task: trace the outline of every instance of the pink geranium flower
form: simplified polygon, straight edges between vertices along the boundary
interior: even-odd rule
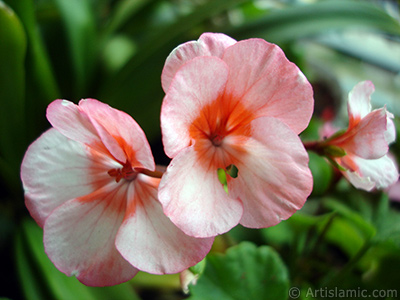
[[[96,100],[87,99],[80,101],[79,106],[65,100],[57,100],[50,104],[47,111],[47,117],[53,127],[47,131],[30,146],[24,158],[21,169],[21,176],[25,192],[26,205],[36,222],[44,228],[44,241],[46,253],[58,269],[68,275],[75,275],[84,284],[94,286],[114,285],[129,280],[140,270],[156,274],[177,273],[199,262],[209,252],[213,239],[197,239],[187,236],[172,223],[163,213],[162,208],[157,198],[157,189],[160,179],[146,176],[156,169],[149,145],[142,130],[130,116]]]
[[[287,218],[302,207],[312,188],[312,179],[308,164],[308,156],[297,134],[307,127],[313,108],[312,88],[304,76],[294,64],[288,61],[280,48],[261,39],[251,39],[238,42],[223,34],[205,33],[196,41],[185,43],[174,50],[167,59],[162,76],[162,83],[166,95],[162,104],[161,121],[164,147],[167,155],[173,159],[160,183],[159,198],[165,213],[178,227],[188,234],[197,237],[209,237],[224,233],[239,223],[247,227],[256,228],[272,226]],[[238,170],[238,176],[226,174],[226,188],[218,177],[219,170],[228,170],[233,164]]]
[[[355,187],[369,191],[375,188],[385,188],[397,181],[399,175],[394,161],[387,155],[389,146],[387,146],[395,140],[395,128],[392,119],[393,115],[384,108],[378,109],[371,111],[370,97],[374,90],[374,85],[369,81],[365,81],[357,84],[349,94],[348,107],[349,124],[347,129],[344,133],[340,133],[335,134],[324,143],[325,148],[332,154],[331,157],[340,167],[342,173]],[[326,126],[322,135],[328,137],[333,133],[332,129],[326,130]],[[336,151],[340,155],[334,155]]]

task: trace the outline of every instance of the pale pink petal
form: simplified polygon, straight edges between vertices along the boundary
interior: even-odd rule
[[[128,159],[132,167],[143,167],[150,170],[155,170],[155,165],[149,144],[143,131],[133,118],[124,112],[113,108],[108,105],[94,99],[84,99],[79,102],[79,106],[86,114],[96,129],[102,141],[106,147],[117,159],[123,163]]]
[[[388,147],[387,138],[385,132],[387,132],[387,123],[386,108],[375,110],[363,118],[353,127],[341,137],[334,140],[334,144],[342,148],[347,152],[351,153],[366,159],[376,159],[381,157],[387,153]]]
[[[364,159],[356,156],[352,157],[353,160],[359,169],[354,172],[348,171],[344,172],[344,174],[353,185],[357,188],[363,189],[369,191],[374,188],[381,189],[386,188],[395,183],[399,179],[399,174],[396,166],[392,159],[386,155],[378,159]]]
[[[370,98],[375,89],[373,83],[370,81],[364,81],[357,84],[352,90],[349,94],[348,106],[349,122],[349,126],[350,128],[354,126],[363,118],[369,113],[371,112]]]
[[[396,137],[396,131],[394,123],[392,119],[394,118],[394,115],[389,112],[387,112],[387,128],[385,132],[385,138],[387,143],[390,144],[395,141]]]
[[[21,177],[25,194],[26,205],[33,217],[40,226],[43,226],[45,220],[52,211],[54,209],[66,201],[77,197],[86,195],[106,184],[115,180],[107,174],[108,170],[121,167],[120,165],[102,152],[98,152],[88,147],[81,143],[70,140],[56,130],[52,128],[41,135],[28,149],[24,157],[21,167]]]
[[[197,154],[192,146],[181,151],[171,162],[162,178],[159,188],[159,200],[163,206],[164,212],[171,220],[177,226],[187,234],[196,237],[212,237],[226,232],[238,224],[243,212],[242,204],[239,200],[230,198],[225,191],[217,176],[217,170],[207,164],[199,162]]]
[[[230,73],[226,89],[226,94],[230,95],[234,99],[240,99],[243,105],[253,113],[259,116],[266,116],[278,118],[288,125],[295,133],[299,133],[307,127],[313,112],[313,91],[310,84],[295,64],[288,61],[283,52],[279,47],[260,39],[251,39],[240,41],[226,49],[223,59],[228,65]]]
[[[167,58],[162,73],[162,77],[161,77],[163,89],[166,93],[176,73],[185,63],[194,58],[200,56],[215,56],[221,58],[226,48],[237,42],[228,36],[220,33],[203,33],[197,41],[191,41],[183,44],[174,49]]]
[[[213,238],[203,239],[199,239],[185,235],[182,231],[178,228],[164,215],[161,204],[157,201],[157,188],[159,180],[139,174],[131,186],[128,197],[128,206],[124,221],[117,235],[116,244],[117,248],[124,258],[137,268],[148,273],[161,274],[177,273],[194,265],[204,258],[209,251],[213,242]]]
[[[225,85],[229,72],[225,64],[221,59],[214,57],[199,57],[193,59],[186,64],[177,72],[171,85],[163,101],[161,113],[161,125],[163,137],[163,141],[165,153],[170,157],[174,157],[179,151],[191,144],[190,127],[193,122],[198,116],[203,107],[211,104],[219,99],[222,95],[224,91]],[[204,124],[205,128],[209,125]]]
[[[53,211],[47,219],[44,228],[44,237],[45,251],[51,260],[59,270],[69,276],[74,275],[83,283],[90,286],[106,286],[118,284],[131,279],[138,271],[127,262],[115,248],[115,237],[124,217],[126,202],[126,189],[130,184],[126,184],[117,189],[111,189],[106,187],[87,196],[68,201]]]
[[[48,120],[54,128],[55,128],[66,137],[73,140],[84,144],[89,145],[99,151],[107,152],[95,128],[85,113],[77,105],[70,101],[66,100],[62,100],[58,99],[49,104],[46,115]]]
[[[229,181],[229,191],[232,191],[232,197],[238,197],[243,201],[244,213],[240,222],[244,226],[254,228],[262,228],[272,226],[289,217],[303,206],[312,189],[313,183],[312,176],[308,166],[308,155],[299,137],[285,124],[274,118],[263,117],[253,121],[251,138],[246,141],[244,148],[247,152],[240,157],[236,156],[238,160],[238,177]],[[226,143],[236,144],[234,137]]]

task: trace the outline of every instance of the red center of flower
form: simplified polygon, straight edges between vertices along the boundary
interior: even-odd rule
[[[221,135],[217,134],[215,135],[211,138],[211,140],[213,145],[217,147],[221,146],[223,139],[223,137]]]
[[[134,171],[132,168],[131,164],[128,162],[126,162],[123,166],[122,168],[116,169],[112,169],[108,171],[108,173],[111,177],[115,177],[115,179],[117,183],[122,179],[124,179],[128,181],[131,181],[137,178],[138,172]]]

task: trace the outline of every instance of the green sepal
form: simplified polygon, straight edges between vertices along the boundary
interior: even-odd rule
[[[345,150],[343,148],[333,145],[329,145],[325,147],[324,148],[324,153],[326,156],[335,157],[342,157],[346,155],[347,154]]]
[[[345,171],[349,170],[340,165],[333,159],[329,157],[327,157],[328,161],[335,167],[341,171],[345,172]]]

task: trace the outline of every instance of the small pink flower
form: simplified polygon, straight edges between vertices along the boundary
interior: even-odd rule
[[[347,129],[343,134],[339,134],[328,139],[326,145],[337,147],[343,150],[345,155],[333,157],[337,164],[343,168],[342,173],[355,187],[369,191],[375,188],[385,188],[397,181],[399,175],[395,164],[392,159],[388,157],[388,145],[395,140],[395,128],[392,119],[393,115],[386,110],[386,107],[371,111],[370,96],[374,90],[374,85],[369,81],[365,81],[357,84],[349,94],[348,106],[349,124]]]
[[[168,217],[187,234],[197,237],[210,237],[226,232],[239,223],[247,227],[256,228],[272,226],[287,218],[302,207],[312,188],[312,179],[308,164],[308,156],[297,134],[307,127],[313,108],[312,88],[298,68],[287,60],[280,48],[261,39],[251,39],[238,42],[222,34],[205,33],[196,41],[185,43],[174,50],[167,59],[162,76],[163,87],[166,94],[162,105],[161,120],[164,148],[167,155],[173,159],[160,183],[159,198]],[[225,170],[232,165],[238,167],[238,176],[227,176],[227,192],[218,177],[218,170]]]
[[[156,274],[177,273],[199,262],[209,252],[213,239],[197,239],[187,236],[172,223],[163,213],[162,208],[157,198],[157,189],[160,179],[146,176],[156,169],[149,145],[142,130],[130,116],[94,99],[81,100],[79,106],[65,100],[57,100],[50,104],[47,111],[47,117],[53,127],[47,131],[30,146],[24,158],[21,169],[21,176],[25,192],[26,205],[34,219],[44,230],[44,241],[46,253],[58,269],[68,275],[76,275],[79,280],[86,285],[97,286],[113,285],[129,280],[140,270]]]

